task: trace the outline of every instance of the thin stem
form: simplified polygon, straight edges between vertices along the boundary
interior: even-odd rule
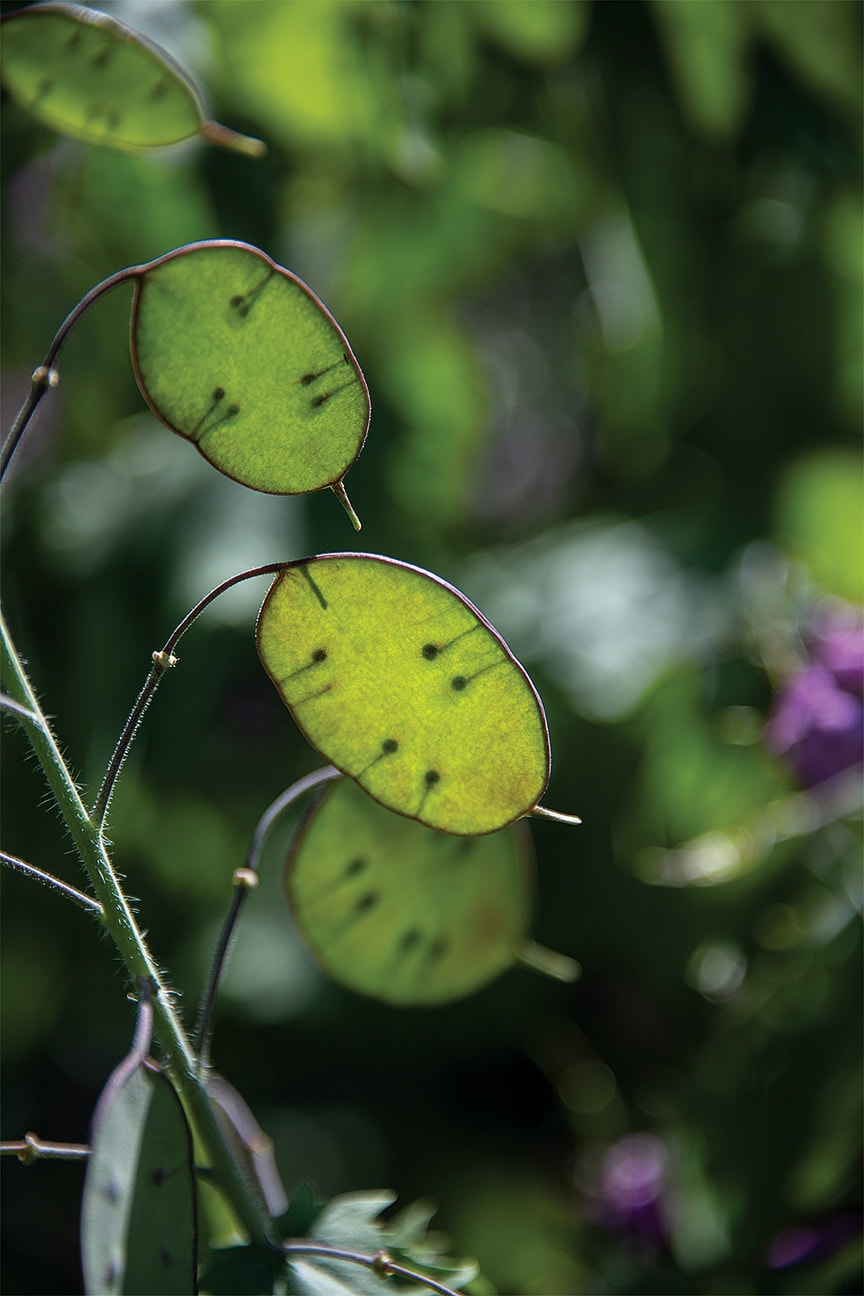
[[[104,919],[103,909],[101,904],[76,888],[62,881],[50,873],[44,871],[13,855],[0,851],[0,862],[59,893],[86,911]]]
[[[236,870],[233,879],[235,889],[230,908],[221,932],[201,1002],[194,1040],[201,1071],[208,1066],[213,1026],[212,1022],[219,985],[233,938],[238,918],[250,891],[255,889],[261,853],[269,831],[281,814],[303,796],[322,784],[340,777],[340,772],[334,766],[326,766],[298,780],[276,798],[260,818],[253,835],[243,868]]]
[[[0,481],[2,481],[14,453],[24,434],[39,403],[47,391],[57,386],[59,376],[54,365],[70,331],[82,314],[103,294],[122,283],[137,278],[146,267],[136,266],[121,270],[98,284],[83,297],[68,315],[56,333],[42,364],[34,370],[28,395],[13,423],[0,451]]]
[[[170,657],[166,660],[158,653],[154,653],[152,666],[145,682],[135,702],[113,752],[91,812],[92,819],[103,829],[112,793],[121,769],[144,715],[166,670],[176,663],[176,658]]]
[[[392,1261],[384,1250],[372,1256],[319,1244],[300,1242],[283,1243],[282,1252],[289,1260],[292,1255],[309,1255],[356,1264],[371,1270],[384,1279],[390,1276],[398,1276],[425,1286],[442,1296],[460,1296],[455,1291],[431,1278]]]
[[[0,693],[0,710],[6,711],[20,718],[28,719],[32,721],[37,721],[38,717],[4,693]]]
[[[182,637],[200,615],[215,599],[238,583],[263,575],[271,575],[282,571],[287,564],[279,562],[250,569],[228,578],[204,596],[176,627],[161,650],[153,653],[151,669],[137,698],[113,752],[91,812],[94,819],[103,829],[112,793],[119,774],[144,715],[165,672],[178,663],[174,651]]]
[[[90,1152],[90,1146],[82,1144],[58,1143],[44,1141],[29,1131],[23,1139],[0,1142],[0,1156],[14,1155],[24,1164],[31,1164],[40,1159],[75,1161],[88,1159]]]
[[[106,848],[100,825],[91,820],[28,680],[5,623],[0,614],[0,654],[7,690],[16,702],[35,716],[34,720],[23,719],[29,741],[40,764],[102,908],[104,923],[134,984],[147,978],[153,989],[154,1028],[168,1068],[213,1163],[218,1183],[253,1242],[268,1247],[273,1242],[271,1222],[254,1198],[224,1138],[197,1067],[197,1060],[173,1002],[173,996],[139,929]]]

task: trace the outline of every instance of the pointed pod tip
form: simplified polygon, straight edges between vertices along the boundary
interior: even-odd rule
[[[344,481],[340,479],[339,481],[331,485],[331,489],[345,510],[356,532],[359,532],[362,528],[361,520],[355,511],[351,503],[344,485]]]
[[[567,983],[573,983],[582,976],[582,967],[575,959],[547,948],[533,941],[526,941],[517,952],[517,960],[525,966],[552,978]]]
[[[264,141],[236,132],[216,121],[209,120],[202,123],[199,129],[201,136],[215,145],[256,158],[263,157],[267,152],[267,147]]]
[[[535,805],[529,814],[534,817],[546,818],[553,821],[573,825],[578,825],[582,823],[582,819],[576,815],[555,811],[540,805]]]

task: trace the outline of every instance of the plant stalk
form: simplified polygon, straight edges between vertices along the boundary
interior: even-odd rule
[[[261,817],[256,827],[243,868],[236,870],[233,878],[235,889],[231,905],[220,936],[201,1003],[195,1035],[195,1045],[201,1071],[208,1067],[213,1025],[212,1021],[219,985],[230,948],[237,921],[250,891],[255,889],[260,858],[264,843],[271,828],[280,815],[300,798],[321,784],[340,777],[340,771],[332,766],[326,766],[298,780],[276,798]]]
[[[110,276],[90,290],[77,304],[63,322],[54,337],[44,360],[33,372],[28,396],[18,413],[0,450],[0,482],[3,477],[36,409],[46,392],[56,387],[59,381],[59,375],[55,367],[55,362],[73,326],[85,311],[103,294],[122,283],[137,278],[146,267],[137,266],[124,269]]]
[[[0,863],[38,882],[70,900],[81,908],[101,919],[104,917],[102,907],[99,902],[53,875],[13,855],[0,851]]]
[[[147,946],[107,852],[100,826],[91,819],[35,696],[1,613],[0,640],[2,647],[2,667],[9,696],[36,719],[21,717],[33,750],[39,762],[104,914],[104,923],[134,984],[138,978],[149,980],[153,990],[154,1029],[164,1055],[166,1066],[212,1159],[217,1181],[253,1242],[270,1247],[274,1240],[270,1221],[249,1192],[241,1172],[225,1142],[197,1069],[197,1060],[172,1001],[172,994]]]
[[[286,565],[283,561],[250,569],[228,578],[204,596],[176,627],[161,650],[153,653],[151,669],[135,702],[109,762],[92,810],[92,817],[103,830],[112,793],[121,769],[144,715],[165,672],[178,663],[174,651],[183,635],[210,603],[234,585],[261,575],[278,574]]]

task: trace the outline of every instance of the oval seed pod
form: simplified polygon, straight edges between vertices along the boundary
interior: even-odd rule
[[[346,778],[331,784],[304,820],[291,845],[285,871],[286,895],[298,926],[317,961],[337,981],[355,991],[398,1005],[432,1005],[463,997],[481,988],[519,960],[530,920],[533,859],[528,828],[520,823],[483,837],[454,837],[386,811]]]
[[[50,3],[36,5],[3,16],[0,49],[0,75],[11,96],[34,116],[53,129],[84,142],[131,152],[174,144],[198,134],[215,143],[258,157],[267,150],[261,141],[244,136],[208,119],[200,92],[182,68],[162,49],[106,14],[76,5]]]
[[[363,446],[370,418],[370,402],[365,380],[342,330],[317,297],[296,277],[253,246],[233,241],[212,241],[185,246],[143,267],[137,277],[131,327],[132,357],[138,384],[151,409],[170,429],[194,443],[202,455],[222,472],[247,486],[272,494],[298,494],[331,486],[349,509],[341,481]]]
[[[469,601],[443,580],[411,565],[367,554],[329,554],[288,564],[276,578],[259,613],[257,636],[260,659],[305,736],[333,765],[354,779],[383,806],[445,832],[469,835],[489,833],[534,810],[547,785],[550,765],[545,715],[535,688],[502,639]]]

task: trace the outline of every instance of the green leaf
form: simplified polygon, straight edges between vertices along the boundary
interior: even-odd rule
[[[359,554],[329,554],[288,564],[275,580],[261,608],[257,632],[261,660],[306,738],[332,763],[387,808],[446,832],[469,835],[493,832],[536,808],[549,780],[549,752],[545,716],[535,688],[502,639],[471,604],[450,585],[423,570],[382,557]]]
[[[44,3],[4,16],[0,67],[4,84],[13,98],[46,125],[82,141],[130,152],[170,145],[199,134],[218,144],[258,157],[266,150],[263,144],[208,120],[200,92],[184,71],[163,50],[106,14],[75,5]]]
[[[407,1208],[391,1221],[381,1221],[380,1214],[395,1201],[394,1195],[386,1191],[350,1193],[336,1198],[325,1206],[315,1222],[312,1240],[337,1249],[373,1257],[381,1251],[406,1268],[435,1277],[455,1290],[463,1287],[477,1276],[479,1266],[472,1260],[456,1260],[446,1255],[447,1240],[438,1234],[426,1234],[426,1226],[434,1211],[423,1204]],[[389,1278],[385,1289],[378,1273],[357,1264],[327,1257],[299,1255],[288,1260],[288,1291],[299,1296],[379,1296],[383,1289],[394,1293],[423,1292],[422,1286],[395,1275]]]
[[[787,467],[781,479],[775,506],[776,530],[780,542],[789,553],[807,564],[814,580],[825,590],[857,604],[864,602],[864,558],[860,539],[864,531],[864,496],[862,492],[862,458],[856,450],[836,447],[812,453],[795,461]]]
[[[386,812],[348,779],[330,785],[303,823],[292,844],[285,873],[286,892],[297,924],[314,955],[329,975],[351,989],[395,1004],[437,1004],[473,993],[515,963],[524,944],[530,915],[532,862],[529,834],[521,823],[482,837],[453,837]]]
[[[136,1293],[140,1296],[183,1296],[196,1290],[196,1197],[191,1135],[181,1104],[169,1080],[146,1058],[151,1022],[149,999],[142,998],[133,1050],[113,1072],[99,1100],[93,1120],[90,1157],[84,1187],[81,1223],[81,1250],[86,1292],[103,1294]]]
[[[700,0],[653,0],[654,13],[664,40],[680,97],[692,122],[707,134],[722,139],[733,137],[739,130],[749,105],[750,93],[749,47],[751,38],[749,8],[735,0],[713,0],[709,5]]]
[[[169,428],[193,442],[204,457],[225,474],[254,489],[275,494],[303,493],[330,486],[343,498],[342,479],[362,448],[371,411],[364,377],[338,324],[305,284],[253,246],[226,240],[185,246],[143,268],[137,280],[132,319],[132,354],[139,386],[154,412]]]

